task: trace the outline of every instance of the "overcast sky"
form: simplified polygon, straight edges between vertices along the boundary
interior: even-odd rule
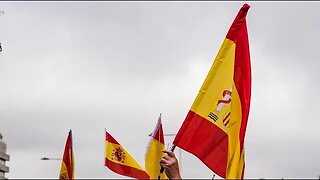
[[[73,136],[76,178],[128,178],[117,174],[104,167],[104,128],[144,167],[144,156],[149,139],[148,134],[153,131],[161,112],[164,134],[174,133],[178,131],[198,92],[207,74],[231,24],[244,2],[48,2],[0,2],[0,41],[3,50],[0,54],[0,130],[7,145],[7,151],[12,159],[6,164],[10,167],[9,178],[58,178],[61,161],[41,161],[41,157],[62,158],[64,148],[69,129],[73,130]],[[320,2],[247,2],[251,6],[247,18],[252,70],[252,100],[245,141],[246,155],[245,178],[317,178],[320,174],[320,114],[318,102],[320,101],[320,65],[319,60]],[[194,156],[178,148],[174,151],[180,159],[182,178],[211,178],[213,173]],[[166,136],[165,143],[172,143],[174,137]]]

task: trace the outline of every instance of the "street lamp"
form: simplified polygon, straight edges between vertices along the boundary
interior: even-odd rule
[[[41,160],[63,160],[60,158],[52,158],[45,157],[41,158]]]

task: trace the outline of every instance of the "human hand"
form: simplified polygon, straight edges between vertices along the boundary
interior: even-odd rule
[[[168,150],[165,150],[161,152],[163,152],[167,154],[162,157],[160,161],[160,165],[163,167],[166,174],[169,179],[182,179],[180,175],[179,166],[178,161],[173,152]]]

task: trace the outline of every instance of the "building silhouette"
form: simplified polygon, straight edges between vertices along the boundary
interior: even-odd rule
[[[10,167],[6,166],[6,161],[9,161],[10,157],[7,153],[6,155],[6,144],[2,139],[3,137],[1,133],[0,134],[0,179],[8,179],[6,178],[5,177],[5,173],[9,172],[9,168]]]

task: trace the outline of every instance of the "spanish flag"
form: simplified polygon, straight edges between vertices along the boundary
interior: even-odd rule
[[[74,179],[74,162],[73,153],[72,136],[72,132],[70,129],[65,146],[65,148],[62,162],[60,172],[59,179]]]
[[[238,13],[226,36],[209,72],[200,90],[174,140],[173,144],[197,156],[202,162],[219,176],[227,179],[232,178],[238,179],[243,178],[245,162],[244,153],[244,140],[249,112],[251,95],[251,70],[249,48],[246,21],[247,12],[250,6],[245,3]]]
[[[111,135],[107,132],[106,133],[106,140],[105,144],[106,148],[105,167],[106,166],[111,170],[116,173],[126,176],[139,179],[147,179],[151,178],[149,176],[142,168],[131,156]]]
[[[145,168],[151,179],[168,179],[168,178],[164,172],[160,173],[161,166],[160,165],[160,161],[161,157],[165,154],[161,151],[165,150],[164,137],[162,125],[161,120],[161,113],[158,119],[158,120],[158,121],[154,130],[152,134],[151,133],[151,138],[148,145],[147,150],[145,157]]]

